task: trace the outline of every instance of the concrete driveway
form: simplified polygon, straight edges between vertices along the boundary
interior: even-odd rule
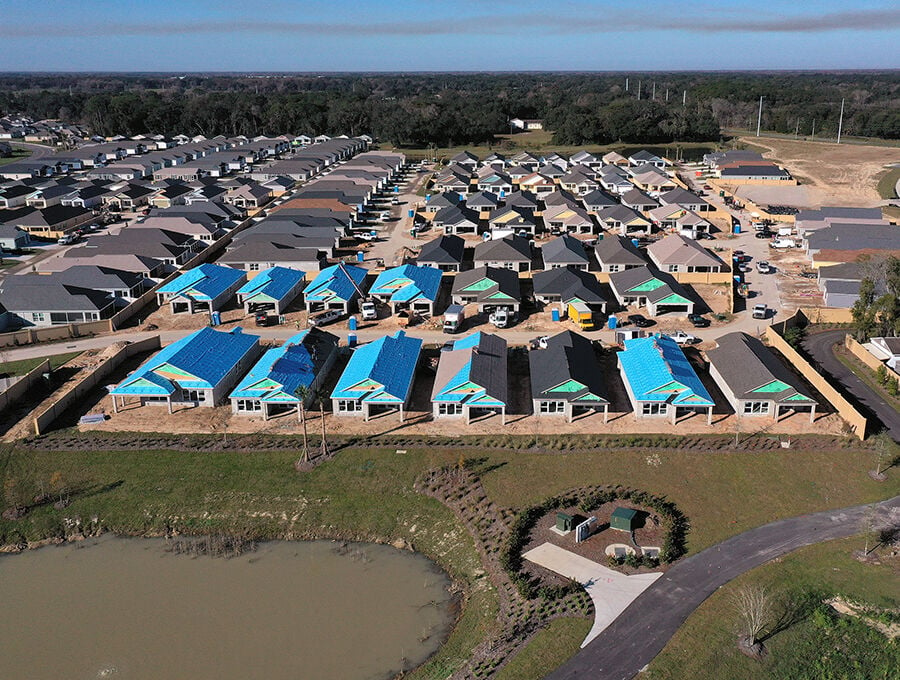
[[[550,543],[545,543],[522,555],[525,559],[582,584],[592,600],[595,608],[595,619],[592,627],[581,646],[583,648],[604,630],[640,595],[662,575],[662,573],[650,573],[631,575],[626,575],[616,571]]]

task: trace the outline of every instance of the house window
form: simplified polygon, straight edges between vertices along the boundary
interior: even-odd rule
[[[354,400],[338,400],[337,405],[339,412],[344,413],[349,413],[358,412],[362,410],[362,403],[358,401]]]
[[[540,404],[540,414],[555,414],[564,413],[565,409],[565,401],[542,401]]]
[[[40,312],[32,312],[31,317],[33,322],[44,322],[45,318],[45,317],[44,313]]]
[[[743,415],[767,415],[769,412],[769,402],[765,401],[754,401],[752,402],[744,402],[743,409]]]
[[[259,271],[260,269],[260,264],[258,263],[248,263],[248,270],[251,271]]]
[[[608,271],[611,273],[622,271],[622,265],[616,264],[611,264],[609,265],[608,266]]]
[[[679,265],[675,264],[669,264],[666,271],[671,272],[678,272],[679,268]]]
[[[438,414],[442,416],[453,416],[462,414],[463,408],[461,404],[455,403],[438,403]]]
[[[259,400],[245,399],[239,399],[237,402],[237,411],[242,412],[258,412],[262,410],[262,405]]]
[[[651,402],[651,403],[642,403],[642,415],[647,416],[658,416],[665,415],[668,410],[668,403]]]
[[[187,402],[194,402],[201,403],[206,401],[206,390],[188,389],[182,389],[182,401]]]

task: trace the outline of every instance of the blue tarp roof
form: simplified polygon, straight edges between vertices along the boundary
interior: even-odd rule
[[[261,271],[253,278],[246,283],[237,291],[237,295],[243,295],[249,298],[262,294],[281,302],[305,277],[305,273],[298,270],[275,266]]]
[[[679,346],[669,336],[653,336],[626,340],[624,352],[619,353],[618,357],[627,381],[637,401],[670,402],[679,405],[714,406],[713,400]]]
[[[167,284],[160,287],[157,292],[162,294],[181,295],[195,300],[208,301],[213,300],[225,292],[239,281],[245,279],[246,275],[243,271],[229,267],[206,263],[185,272]]]
[[[418,299],[434,301],[437,297],[443,273],[437,268],[407,264],[386,270],[379,274],[369,292],[370,295],[389,295],[392,301],[399,302],[407,302]],[[395,287],[404,281],[408,282],[400,287]]]
[[[361,287],[367,273],[366,269],[352,265],[333,265],[320,271],[318,275],[307,287],[304,293],[307,301],[328,301],[336,298],[341,300],[348,301],[352,299],[356,293],[356,287]]]
[[[228,333],[206,327],[180,339],[159,351],[110,392],[115,395],[126,395],[165,396],[173,394],[178,388],[213,389],[237,363],[257,346],[258,336],[244,334],[239,327]],[[187,375],[170,378],[155,372],[166,364]]]
[[[399,331],[392,336],[385,336],[371,343],[357,347],[331,395],[333,399],[352,399],[366,401],[404,403],[411,389],[416,367],[422,344],[422,339],[409,337],[403,331]]]
[[[302,342],[310,331],[304,331],[291,337],[280,347],[269,349],[253,367],[230,395],[230,398],[257,399],[282,403],[293,400],[297,402],[296,392],[301,386],[309,388],[316,378],[316,363],[310,355],[308,347]],[[265,385],[256,386],[263,381],[268,381]]]

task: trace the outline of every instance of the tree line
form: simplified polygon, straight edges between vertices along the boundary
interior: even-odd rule
[[[40,74],[0,75],[0,112],[20,112],[37,117],[84,123],[99,135],[151,133],[248,135],[292,133],[369,134],[399,146],[444,146],[485,143],[510,130],[510,118],[541,118],[559,144],[627,142],[718,141],[721,127],[755,129],[759,97],[764,97],[762,129],[809,135],[814,124],[817,136],[836,135],[841,99],[845,99],[844,134],[900,139],[900,73],[770,73],[580,74],[556,73],[464,74],[292,74],[238,75],[96,74],[86,75]]]

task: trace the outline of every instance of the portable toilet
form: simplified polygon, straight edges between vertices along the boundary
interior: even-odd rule
[[[432,194],[428,193],[425,196],[425,198],[426,202],[430,201],[431,195]]]
[[[408,212],[408,216],[410,219],[414,218],[415,212],[413,209],[409,209]]]
[[[210,322],[211,326],[216,326],[220,325],[221,321],[221,316],[219,311],[212,311],[211,314],[211,320]]]
[[[551,309],[551,318],[553,322],[559,322],[560,320],[560,312],[559,308],[555,307]]]
[[[362,263],[364,262],[365,258],[365,252],[363,251],[358,251],[357,254],[357,262]]]
[[[348,329],[351,331],[356,331],[358,326],[357,317],[355,316],[350,316],[348,322]]]
[[[393,190],[395,194],[398,194],[400,190],[400,189],[399,185],[395,185]]]
[[[357,343],[357,337],[356,333],[348,333],[348,347],[355,347]]]
[[[505,199],[506,192],[504,191],[506,190],[501,190],[499,194],[499,198],[502,200]]]
[[[632,240],[632,244],[633,244],[635,248],[639,247],[640,243],[639,239],[635,238],[633,239]]]
[[[735,221],[733,225],[733,233],[736,234],[740,234],[741,232],[741,225],[739,221]]]
[[[618,320],[617,322],[617,317],[613,315],[610,315],[608,319],[607,325],[610,330],[614,330],[617,328]]]

